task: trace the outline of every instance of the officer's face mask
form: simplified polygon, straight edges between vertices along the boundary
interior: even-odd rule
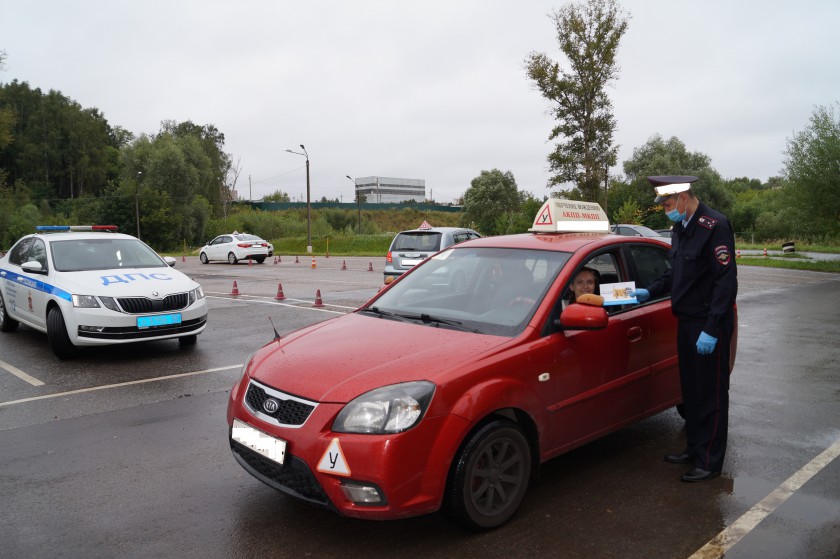
[[[673,210],[666,212],[666,216],[673,222],[680,222],[685,220],[686,216],[685,212],[679,212],[678,207],[679,201],[679,197],[677,197],[677,203]]]

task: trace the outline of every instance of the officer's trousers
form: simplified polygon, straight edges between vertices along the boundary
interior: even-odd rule
[[[687,450],[694,458],[696,467],[715,472],[721,472],[726,450],[728,429],[730,344],[734,325],[734,316],[731,312],[720,330],[714,351],[708,355],[699,355],[695,345],[705,323],[705,319],[679,319],[677,339],[681,387],[686,418]]]

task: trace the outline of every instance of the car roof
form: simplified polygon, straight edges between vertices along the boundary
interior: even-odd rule
[[[408,233],[423,233],[436,232],[440,233],[453,232],[463,231],[476,232],[471,229],[467,228],[453,227],[433,227],[429,228],[420,228],[401,231],[399,234]]]
[[[573,253],[588,245],[600,245],[605,246],[628,243],[641,243],[667,245],[664,241],[647,237],[631,237],[605,233],[527,233],[522,234],[484,237],[472,240],[456,245],[456,248],[473,248],[477,247],[496,248],[508,248],[557,251],[569,252]]]
[[[26,236],[32,237],[41,238],[49,242],[65,240],[76,240],[99,239],[107,238],[126,239],[133,239],[137,240],[136,237],[126,234],[110,232],[52,232],[48,233],[37,233]]]

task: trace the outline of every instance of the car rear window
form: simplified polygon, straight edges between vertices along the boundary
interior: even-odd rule
[[[406,232],[398,234],[393,243],[391,251],[411,251],[436,252],[440,250],[441,237],[441,233],[437,232]]]

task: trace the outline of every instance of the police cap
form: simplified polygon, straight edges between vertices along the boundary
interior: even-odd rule
[[[672,195],[689,190],[693,182],[700,180],[695,176],[674,175],[676,176],[649,176],[648,179],[651,185],[655,187],[655,191],[657,195],[655,199],[655,203],[659,204]]]

